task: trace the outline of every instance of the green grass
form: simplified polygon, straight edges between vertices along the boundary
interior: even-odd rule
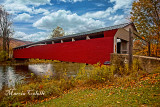
[[[68,93],[58,98],[54,99],[34,105],[34,107],[45,107],[43,106],[50,107],[97,107],[116,106],[158,106],[156,107],[160,106],[160,76],[156,76],[155,78],[154,74],[150,74],[150,75],[141,79],[140,81],[133,85],[127,87],[119,86],[120,87],[114,86],[105,86],[99,89],[95,88],[76,89],[72,90]]]

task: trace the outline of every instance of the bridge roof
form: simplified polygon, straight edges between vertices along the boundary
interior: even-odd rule
[[[50,39],[40,41],[25,45],[14,48],[15,49],[26,47],[33,45],[40,44],[46,44],[44,43],[58,40],[64,40],[73,38],[82,37],[87,35],[92,34],[100,33],[105,31],[117,29],[126,27],[126,26],[134,23],[130,22],[128,23],[121,24],[119,25],[111,26],[103,28],[98,29],[85,32],[75,34],[59,37],[57,37]]]

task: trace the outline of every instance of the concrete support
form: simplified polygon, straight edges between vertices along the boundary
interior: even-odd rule
[[[89,36],[86,36],[86,40],[90,40]]]
[[[72,42],[76,41],[74,40],[76,39],[72,38]]]
[[[63,43],[63,40],[61,40],[61,43]]]
[[[52,41],[52,44],[54,44],[54,41]]]

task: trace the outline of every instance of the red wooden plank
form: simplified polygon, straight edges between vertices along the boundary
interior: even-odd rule
[[[99,61],[102,65],[105,61],[110,61],[110,53],[113,53],[113,39],[115,34],[117,30],[111,30],[113,31],[104,32],[104,38],[99,38],[87,40],[81,40],[73,42],[66,42],[62,43],[50,44],[46,45],[38,46],[27,48],[16,50],[14,50],[14,58],[32,58],[47,59],[64,61],[73,62],[86,63],[91,64],[95,64]]]

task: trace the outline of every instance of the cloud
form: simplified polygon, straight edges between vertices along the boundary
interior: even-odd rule
[[[12,4],[6,4],[4,5],[7,10],[12,12],[13,13],[26,12],[30,12],[28,13],[32,12],[32,9],[22,4],[10,3]]]
[[[73,3],[78,2],[82,2],[84,0],[60,0],[58,1],[65,2],[72,2]]]
[[[28,35],[23,32],[15,32],[13,36],[15,38],[24,40],[22,38],[26,37]]]
[[[78,16],[76,13],[72,13],[69,11],[64,10],[60,10],[56,12],[54,12],[52,13],[43,17],[37,21],[38,22],[33,23],[33,27],[35,27],[39,29],[48,30],[52,30],[52,29],[57,27],[58,26],[62,27],[65,31],[74,33],[83,32],[87,30],[98,29],[96,28],[105,27],[104,22],[97,20],[95,20],[91,18],[87,18],[82,16]]]
[[[112,8],[110,7],[108,8],[104,11],[90,12],[87,13],[82,16],[88,18],[100,19],[105,18],[110,15],[111,11],[112,13]]]
[[[42,31],[45,30],[47,31],[45,32],[49,32],[58,26],[62,27],[65,31],[68,34],[77,33],[95,29],[100,28],[111,25],[120,24],[126,22],[125,15],[127,14],[131,7],[131,2],[132,4],[133,0],[108,0],[109,2],[113,4],[113,6],[109,7],[105,10],[91,12],[87,12],[82,15],[78,15],[78,13],[72,13],[71,11],[63,10],[59,10],[56,12],[51,11],[51,7],[47,7],[47,9],[45,9],[45,7],[51,5],[51,0],[4,0],[3,4],[8,12],[15,14],[14,15],[14,17],[17,13],[17,15],[14,19],[15,22],[21,21],[21,24],[17,24],[18,27],[16,32],[15,30],[15,34],[14,36],[18,39],[36,41],[42,40],[47,38],[49,34]],[[54,1],[66,2],[75,3],[85,1],[85,0],[56,0]],[[100,8],[96,6],[103,6],[106,4],[102,4],[97,2],[97,4],[94,2],[95,8]],[[31,21],[29,19],[33,19],[31,22],[35,21],[32,26],[31,23],[24,24],[22,21],[27,22]],[[121,15],[117,15],[118,9],[122,9],[123,13],[118,13]],[[31,32],[32,29],[32,32],[36,32],[38,33],[28,34],[23,32]],[[42,6],[40,5],[45,5],[41,8],[37,6]],[[88,1],[92,1],[94,0],[86,0]],[[30,25],[27,28],[26,25]],[[18,26],[21,25],[21,27]]]
[[[117,25],[129,22],[129,21],[123,18],[124,19],[119,19],[114,21],[114,25]]]
[[[29,21],[30,17],[31,18],[33,17],[26,13],[22,13],[24,14],[19,14],[18,16],[13,19],[16,21],[27,21],[25,22]]]
[[[108,2],[113,3],[114,3],[114,6],[112,7],[107,8],[105,11],[89,12],[85,13],[83,16],[87,18],[102,19],[106,18],[116,12],[117,10],[121,9],[125,10],[123,11],[125,12],[131,9],[131,5],[133,1],[131,0],[111,0]],[[97,4],[94,5],[101,6],[105,6],[102,4],[97,3]]]
[[[33,12],[31,13],[35,14],[37,14],[44,13],[42,14],[46,15],[50,13],[48,10],[42,8],[36,9],[33,8]]]
[[[110,0],[111,3],[115,3],[113,7],[114,12],[115,12],[119,9],[126,9],[131,8],[131,5],[134,0]]]
[[[116,25],[121,24],[127,22],[128,22],[130,21],[126,19],[124,15],[114,15],[116,16],[109,17],[110,22],[111,21],[114,21],[114,23],[112,24]]]
[[[113,20],[113,21],[121,19],[125,18],[124,17],[124,15],[116,15],[108,18],[110,19],[108,20]]]
[[[16,4],[12,3],[14,4],[6,4],[5,7],[7,11],[11,14],[21,13],[24,12],[28,12],[30,14],[41,14],[46,15],[50,13],[48,10],[41,8],[35,9],[34,7],[30,8],[22,4]]]
[[[102,22],[102,20],[107,22],[108,20],[112,21],[114,25],[123,23],[127,21],[128,20],[124,18],[127,17],[128,14],[130,13],[131,7],[133,0],[111,0],[108,2],[113,3],[113,6],[112,7],[108,7],[105,11],[98,11],[92,12],[88,12],[83,15],[83,17],[95,19],[101,20]],[[123,15],[115,15],[115,13],[120,9],[122,9],[124,13]],[[97,7],[99,5],[98,3]]]
[[[105,6],[105,4],[99,3],[95,3],[96,6],[100,7]]]
[[[31,34],[27,34],[23,32],[18,31],[14,33],[16,34],[13,35],[14,38],[22,40],[35,42],[38,41],[42,40],[47,39],[49,34],[45,32],[39,32]]]
[[[13,3],[18,4],[29,5],[33,5],[37,6],[42,5],[51,4],[50,1],[52,0],[6,0],[5,3],[8,4]]]
[[[45,14],[45,15],[49,13],[48,10],[40,8],[38,9],[34,9],[34,6],[38,6],[47,4],[51,4],[50,1],[51,0],[6,0],[3,4],[6,9],[9,13],[13,13],[13,14],[17,13],[26,12],[33,14],[37,14],[41,13]],[[32,9],[30,5],[34,5],[32,7]]]

